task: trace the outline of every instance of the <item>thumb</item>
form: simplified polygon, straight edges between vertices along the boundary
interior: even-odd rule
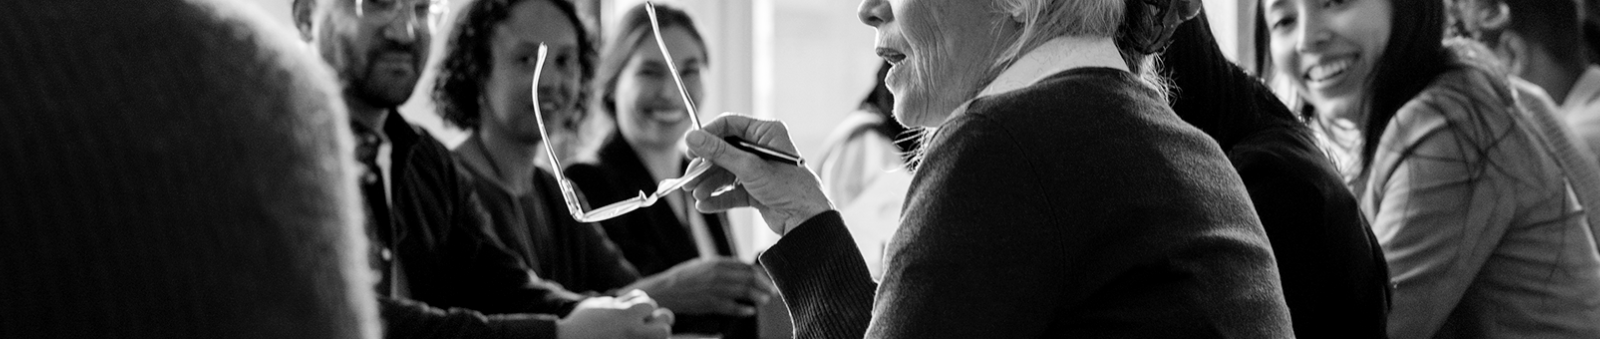
[[[720,138],[701,130],[691,130],[685,140],[692,156],[704,159],[731,172],[737,177],[746,177],[756,173],[761,162],[755,155],[736,148]]]

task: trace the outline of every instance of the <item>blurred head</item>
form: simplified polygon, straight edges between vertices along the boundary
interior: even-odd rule
[[[1536,53],[1558,60],[1587,61],[1584,49],[1582,2],[1578,0],[1451,0],[1449,11],[1453,28],[1490,48],[1508,67],[1512,73],[1527,78],[1531,67],[1539,67],[1532,56]]]
[[[645,8],[642,4],[630,9],[623,17],[616,36],[609,42],[601,55],[596,94],[599,109],[615,120],[617,135],[642,151],[673,151],[692,124],[670,71],[653,35]],[[707,48],[688,13],[670,6],[656,3],[656,10],[663,39],[671,53],[684,86],[697,106],[703,99],[702,73],[710,64]]]
[[[1124,24],[1129,14],[1142,14],[1146,11],[1131,12],[1127,0],[1010,0],[988,1],[926,0],[864,0],[857,11],[861,21],[877,29],[877,54],[894,65],[884,82],[896,97],[895,117],[908,126],[935,127],[942,123],[957,106],[975,96],[1005,68],[1027,52],[1056,37],[1067,36],[1112,38],[1122,34],[1142,34],[1151,27]],[[1119,46],[1132,71],[1137,74],[1153,71],[1150,57],[1132,51],[1133,46]]]
[[[593,75],[594,52],[586,31],[571,3],[564,0],[480,0],[471,4],[460,17],[440,66],[439,76],[433,93],[444,119],[454,125],[478,131],[499,138],[534,144],[541,140],[534,114],[531,92],[539,43],[547,44],[548,53],[538,86],[540,105],[551,133],[576,133],[576,123],[584,112],[583,87]]]
[[[343,82],[345,95],[351,104],[377,108],[394,108],[405,102],[414,89],[427,55],[433,29],[446,9],[443,0],[294,0],[293,9],[295,23],[303,39],[311,43]]]
[[[334,74],[258,7],[236,1],[152,0],[135,2],[57,1],[12,3],[0,15],[0,78],[11,80],[0,88],[0,109],[6,120],[0,127],[0,159],[28,159],[0,165],[0,272],[0,337],[39,338],[379,338],[378,322],[356,188],[349,123]]]
[[[1363,158],[1370,160],[1383,130],[1399,108],[1418,94],[1440,74],[1461,64],[1442,43],[1445,24],[1443,3],[1439,0],[1264,0],[1262,4],[1263,21],[1269,33],[1272,68],[1278,77],[1283,77],[1306,102],[1309,115],[1346,117],[1361,125],[1368,142],[1364,143]]]

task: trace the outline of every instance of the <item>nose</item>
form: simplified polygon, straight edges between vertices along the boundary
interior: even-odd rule
[[[411,43],[417,41],[420,36],[427,33],[421,31],[427,27],[420,24],[419,20],[415,15],[411,15],[409,5],[401,5],[402,7],[397,10],[399,13],[391,16],[390,21],[386,23],[383,29],[383,33],[386,38],[396,42],[407,43]]]
[[[1298,52],[1310,52],[1319,50],[1324,47],[1331,38],[1332,34],[1327,25],[1323,17],[1309,12],[1297,22],[1297,36],[1295,50]]]
[[[858,8],[858,19],[864,24],[875,27],[894,20],[891,8],[889,4],[886,0],[863,0]]]
[[[675,81],[669,78],[657,83],[655,94],[657,100],[674,108],[680,108],[682,105],[682,95]],[[685,86],[689,86],[687,83]]]

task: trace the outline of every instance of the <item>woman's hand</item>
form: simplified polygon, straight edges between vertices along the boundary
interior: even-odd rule
[[[690,131],[686,138],[691,156],[711,161],[716,166],[683,189],[693,191],[697,209],[704,212],[712,212],[747,206],[757,208],[770,229],[781,235],[786,234],[796,226],[812,217],[832,209],[832,205],[823,192],[819,179],[807,168],[788,163],[766,161],[751,153],[735,148],[721,139],[725,136],[735,136],[781,150],[797,153],[782,122],[761,120],[733,114],[724,114],[705,125],[703,129]]]
[[[682,314],[716,314],[746,317],[756,314],[756,306],[766,303],[777,292],[772,283],[752,265],[730,258],[688,260],[666,271],[643,280],[630,287],[644,290],[663,306]]]
[[[615,298],[609,297],[593,297],[580,302],[570,314],[557,322],[557,339],[603,339],[616,338],[639,339],[664,339],[670,335],[670,328],[674,321],[674,315],[667,308],[659,308],[654,300],[641,291],[634,290]]]

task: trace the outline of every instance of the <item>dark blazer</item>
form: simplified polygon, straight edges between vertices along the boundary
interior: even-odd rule
[[[1165,102],[1128,72],[1105,68],[1079,68],[1055,74],[1029,87],[972,101],[967,112],[951,117],[932,138],[909,192],[902,223],[886,254],[889,263],[880,287],[872,281],[836,211],[824,213],[795,228],[762,256],[792,314],[800,338],[1288,338],[1290,327],[1268,241],[1252,209],[1245,188],[1213,140],[1175,116]]]
[[[647,276],[661,273],[680,263],[698,258],[699,252],[688,226],[680,223],[668,203],[661,201],[654,205],[601,223],[606,233],[639,272]],[[598,153],[594,163],[581,163],[572,165],[564,172],[581,190],[589,206],[598,207],[637,196],[639,191],[652,192],[657,185],[635,151],[622,137],[614,135],[606,141]],[[678,315],[673,332],[722,333],[729,339],[756,337],[755,318],[741,318],[717,316]],[[719,255],[734,256],[727,227],[726,213],[702,214]]]
[[[1223,57],[1212,36],[1204,13],[1179,28],[1162,60],[1177,88],[1174,109],[1178,116],[1215,138],[1240,174],[1272,245],[1297,338],[1384,338],[1389,304],[1389,277],[1383,253],[1356,202],[1304,124],[1260,82]]]
[[[502,242],[542,278],[555,282],[572,291],[607,293],[637,281],[641,276],[603,232],[598,224],[580,223],[568,214],[555,177],[543,168],[536,168],[534,172],[534,185],[530,193],[520,196],[514,196],[494,182],[490,174],[481,172],[479,168],[467,163],[466,168],[474,176],[476,190],[493,222],[496,233]]]
[[[504,248],[495,236],[468,175],[441,143],[419,128],[410,125],[396,112],[390,112],[383,129],[392,142],[391,192],[395,259],[403,271],[410,296],[381,296],[380,309],[388,338],[451,338],[459,336],[555,337],[554,316],[534,317],[522,315],[487,318],[481,314],[533,313],[559,316],[568,313],[583,297],[539,279],[511,252]]]

